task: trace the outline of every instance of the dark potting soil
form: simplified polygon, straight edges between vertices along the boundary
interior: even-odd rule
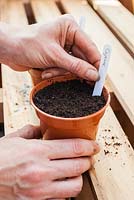
[[[36,93],[33,99],[34,102],[37,107],[43,111],[49,114],[56,116],[67,118],[73,118],[85,116],[94,113],[99,110],[106,104],[105,100],[103,96],[99,97],[98,96],[92,97],[93,87],[86,83],[86,81],[75,80],[71,80],[71,81],[56,83],[47,87],[42,89]]]

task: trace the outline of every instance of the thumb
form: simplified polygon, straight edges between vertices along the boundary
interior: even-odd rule
[[[57,52],[58,50],[58,55],[60,55],[60,57],[56,59],[58,63],[56,63],[58,67],[60,67],[66,69],[66,70],[71,72],[82,78],[90,81],[94,81],[98,80],[99,76],[97,69],[92,65],[84,60],[81,59],[73,56],[69,54],[63,49],[60,47],[58,47]]]
[[[12,133],[4,137],[7,137],[5,138],[17,137],[21,137],[27,139],[37,139],[42,137],[41,133],[40,128],[39,126],[35,126],[28,124],[30,125],[27,125],[20,129],[15,132]]]

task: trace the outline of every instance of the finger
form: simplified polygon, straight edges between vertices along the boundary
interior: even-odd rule
[[[82,158],[67,159],[57,160],[50,161],[51,166],[54,166],[53,170],[51,172],[53,175],[53,180],[64,178],[76,177],[79,176],[88,170],[92,167],[92,158],[86,157]]]
[[[18,71],[22,71],[20,72],[27,71],[30,69],[28,66],[19,65],[13,64],[9,64],[9,65],[13,70]]]
[[[48,200],[66,200],[62,198],[56,198],[58,199],[52,198]],[[70,199],[65,199],[68,200]]]
[[[16,193],[16,194],[20,194],[17,196],[21,199],[22,198],[26,198],[31,200],[38,199],[59,199],[77,196],[80,191],[81,191],[83,183],[81,175],[80,177],[73,178],[60,181],[56,181],[45,183],[47,184],[43,183],[40,185],[36,185],[38,186],[29,189],[21,188],[20,187],[16,185],[14,189]]]
[[[58,66],[63,68],[77,75],[82,78],[92,81],[96,81],[97,80],[99,76],[97,70],[94,66],[83,60],[75,57],[71,55],[70,55],[66,52],[59,46],[58,45],[57,50],[58,55],[60,55],[57,59],[55,64]]]
[[[28,168],[23,168],[19,173],[17,181],[20,186],[21,184],[21,188],[25,189],[32,188],[36,187],[48,181],[49,182],[54,180],[58,180],[65,179],[67,178],[80,176],[82,174],[86,171],[92,168],[93,162],[92,158],[87,157],[81,158],[67,159],[48,161],[48,162],[40,156],[41,157],[41,161],[39,160],[37,164],[34,164]]]
[[[82,50],[78,48],[78,47],[74,45],[72,48],[72,51],[73,55],[86,61],[90,63],[90,59],[91,58],[87,57],[86,56],[82,51]],[[97,61],[92,65],[98,69],[100,64],[100,60]]]
[[[59,67],[55,68],[57,67],[53,68],[49,68],[43,71],[41,77],[42,75],[42,79],[48,79],[49,78],[58,76],[63,75],[68,72],[66,70],[62,68],[57,68]]]
[[[78,29],[75,34],[74,43],[74,45],[78,47],[88,59],[88,60],[93,66],[98,67],[98,65],[100,61],[100,57],[101,57],[99,52],[95,44],[96,43],[93,43],[87,35],[88,34],[84,33],[81,29]]]
[[[82,139],[65,139],[61,140],[47,140],[43,141],[39,140],[38,143],[40,143],[44,148],[46,152],[46,149],[49,149],[48,154],[48,158],[52,160],[55,159],[72,158],[86,156],[91,156],[99,152],[99,145],[94,141]],[[35,142],[37,143],[37,141]],[[42,156],[44,156],[43,154]]]
[[[78,58],[82,59],[88,62],[88,60],[81,50],[76,46],[74,45],[72,48],[72,54]]]
[[[10,134],[4,137],[8,138],[7,137],[9,138],[10,137],[21,137],[27,139],[36,139],[41,138],[41,133],[40,128],[39,126],[27,125],[22,128],[18,130],[17,131]]]
[[[64,198],[75,197],[81,192],[83,184],[82,176],[78,176],[80,177],[76,177],[60,181],[57,181],[53,182],[52,188],[52,192],[53,190],[56,191],[54,195],[55,198]]]

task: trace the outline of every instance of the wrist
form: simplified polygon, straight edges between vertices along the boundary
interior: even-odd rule
[[[10,65],[14,64],[14,61],[19,52],[18,50],[19,48],[18,49],[18,44],[16,35],[18,32],[18,31],[16,27],[17,26],[7,24],[2,22],[0,22],[0,63],[2,63],[10,66]]]

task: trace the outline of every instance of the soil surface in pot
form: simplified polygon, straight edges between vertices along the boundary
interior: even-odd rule
[[[86,83],[86,81],[74,80],[69,81],[56,83],[44,88],[37,92],[33,98],[33,100],[36,106],[41,110],[51,115],[67,118],[73,118],[85,116],[92,114],[96,112],[102,108],[106,103],[106,102],[103,95],[100,97],[96,96],[92,98],[93,87]]]

